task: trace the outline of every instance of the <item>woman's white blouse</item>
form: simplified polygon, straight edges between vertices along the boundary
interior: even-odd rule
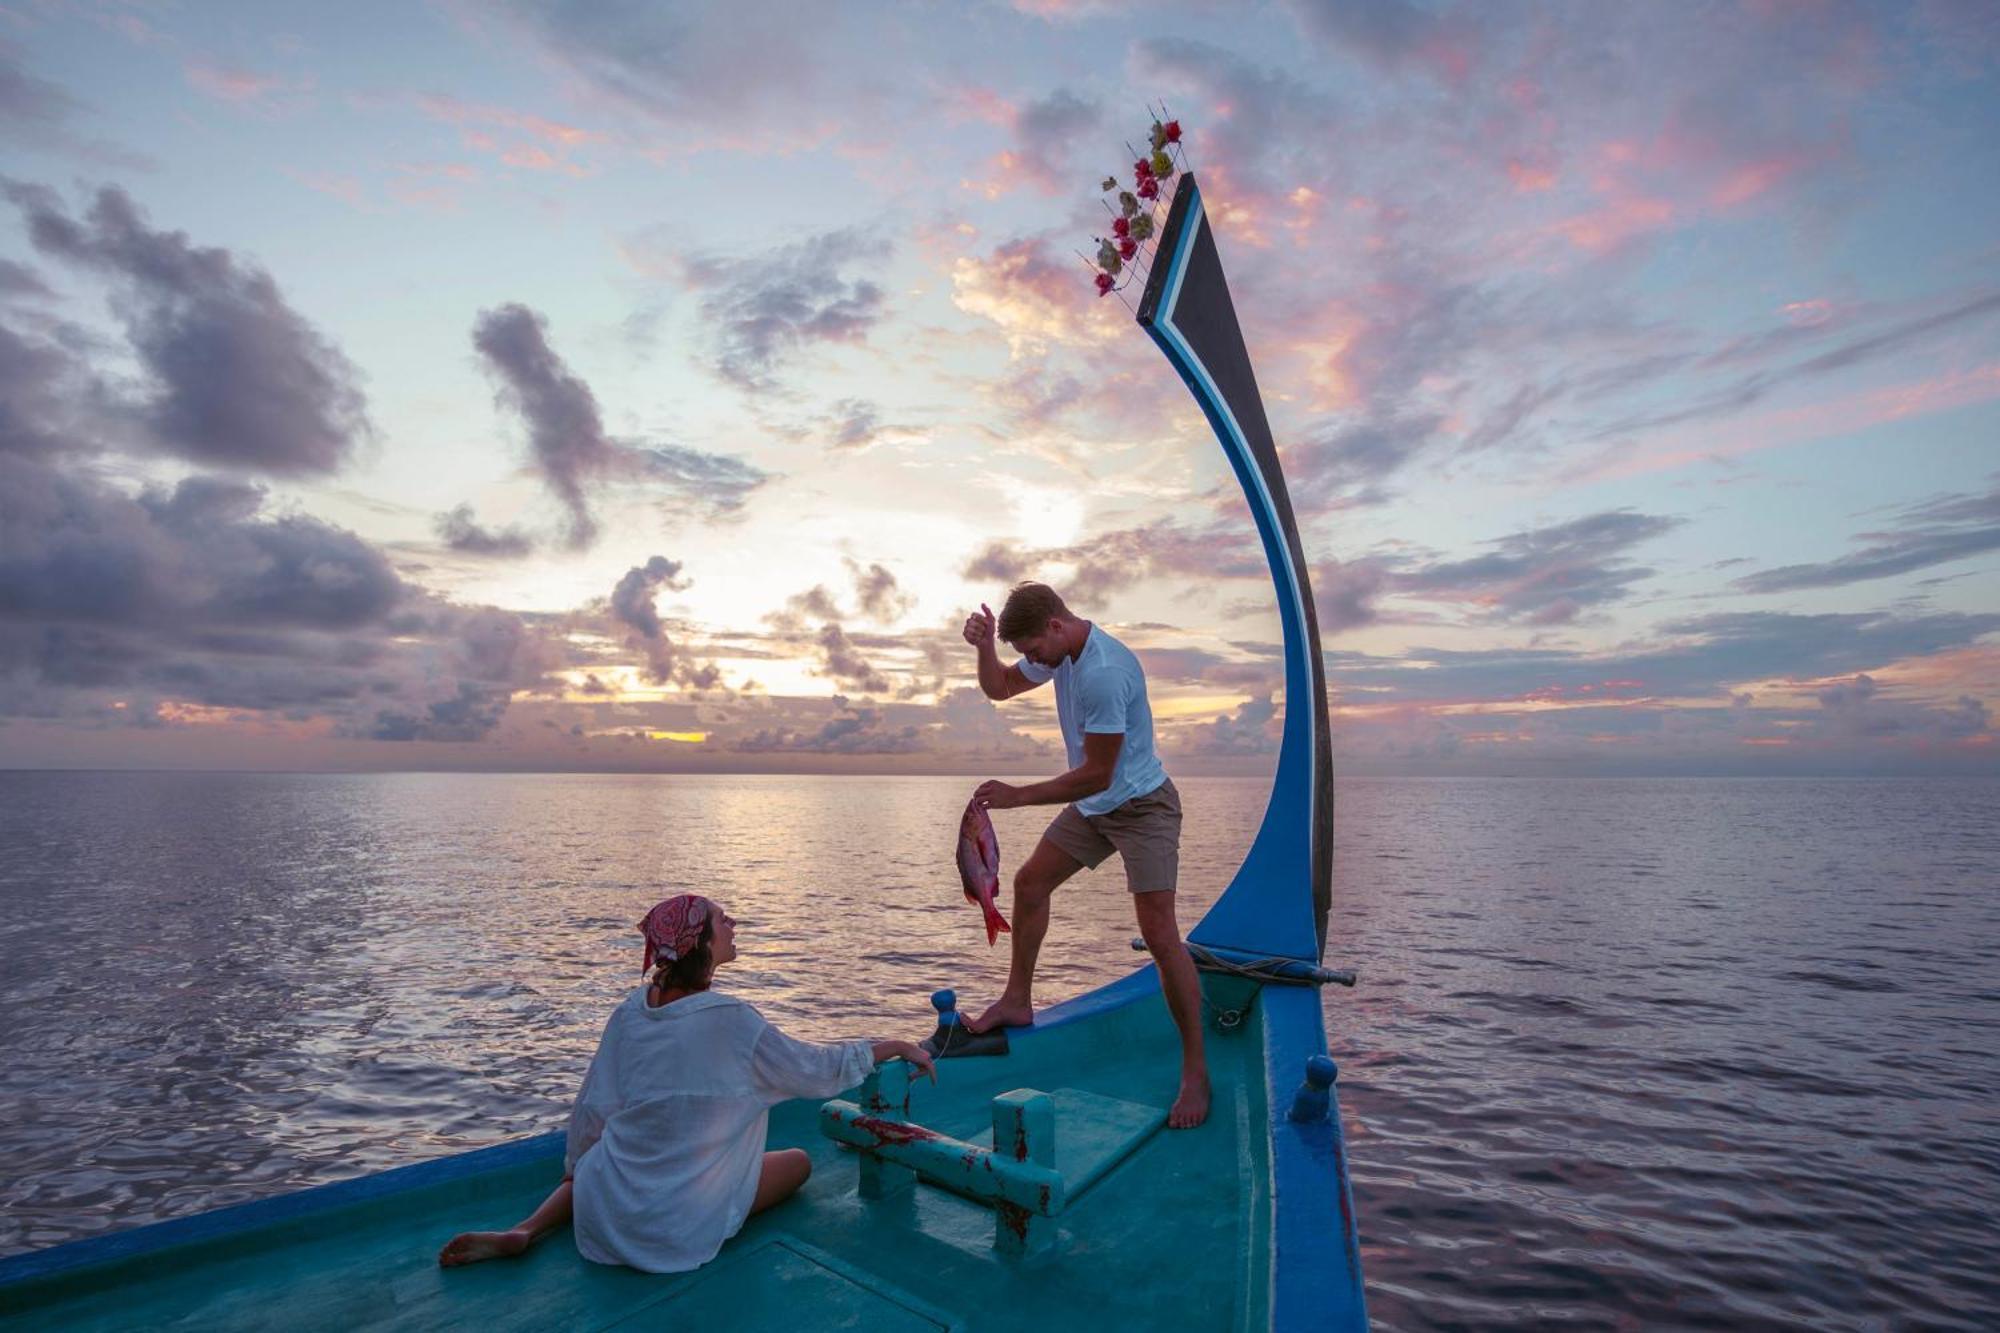
[[[566,1171],[574,1175],[574,1238],[584,1259],[654,1272],[690,1271],[711,1259],[748,1217],[760,1174],[769,1107],[795,1097],[827,1098],[861,1081],[874,1066],[869,1040],[815,1044],[788,1037],[742,1000],[708,990],[650,1008],[643,987],[612,1012],[567,1127]]]

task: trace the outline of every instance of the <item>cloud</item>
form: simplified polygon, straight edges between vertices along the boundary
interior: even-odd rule
[[[1970,696],[1961,695],[1948,706],[1940,707],[1889,698],[1873,678],[1864,673],[1814,692],[1823,712],[1815,730],[1821,734],[1844,740],[1864,740],[1885,737],[1913,737],[1946,743],[1963,740],[1989,732],[1991,718],[1986,704]]]
[[[893,621],[909,611],[916,600],[901,589],[894,574],[880,563],[871,563],[865,567],[850,558],[847,564],[854,581],[858,603],[863,613],[878,621]]]
[[[1199,125],[1197,172],[1236,208],[1246,210],[1231,231],[1243,238],[1242,223],[1269,215],[1271,203],[1289,195],[1301,185],[1324,186],[1349,174],[1349,156],[1341,147],[1354,117],[1338,100],[1281,69],[1257,66],[1219,45],[1177,37],[1142,38],[1133,45],[1131,60],[1179,113],[1205,109],[1213,113]]]
[[[80,448],[79,441],[90,404],[101,401],[108,392],[90,371],[85,362],[56,340],[26,335],[0,323],[0,451],[44,458]]]
[[[1024,184],[1049,197],[1073,192],[1082,176],[1074,166],[1070,145],[1092,142],[1102,125],[1102,109],[1095,100],[1060,87],[1041,99],[1006,109],[1006,118],[1012,130],[1011,145],[994,160],[989,176],[965,180],[965,186],[995,195]]]
[[[1835,372],[1850,372],[1859,365],[1900,353],[1950,329],[1978,322],[2000,313],[2000,292],[1988,292],[1942,309],[1900,319],[1791,365],[1754,371],[1706,393],[1684,406],[1630,415],[1607,423],[1596,432],[1596,438],[1617,438],[1664,427],[1731,414],[1753,405],[1778,389],[1801,380],[1816,379]],[[1823,337],[1837,331],[1834,326],[1807,325],[1804,334]],[[1763,347],[1791,347],[1801,331],[1793,329],[1792,337],[1759,345]],[[1727,349],[1710,363],[1728,365],[1741,350]]]
[[[1449,80],[1463,79],[1472,56],[1473,47],[1447,17],[1407,0],[1368,0],[1364,3],[1352,3],[1347,0],[1292,0],[1291,7],[1305,35],[1391,71],[1417,65]]]
[[[0,258],[0,299],[47,298],[55,295],[36,271],[26,265]]]
[[[857,398],[844,398],[834,403],[827,433],[829,447],[838,451],[863,451],[889,437],[907,433],[908,428],[883,424],[879,406],[871,401]]]
[[[427,704],[421,713],[387,710],[380,711],[367,734],[370,739],[389,741],[474,741],[483,738],[497,726],[507,706],[508,697],[504,692],[482,688],[470,682],[462,682],[454,696]]]
[[[515,526],[497,531],[487,529],[477,524],[471,504],[463,504],[435,518],[434,527],[440,539],[451,550],[470,555],[500,558],[519,558],[531,554],[534,548],[532,539]]]
[[[830,444],[837,449],[862,449],[876,440],[879,429],[879,410],[875,404],[863,400],[849,398],[835,404],[835,423]]]
[[[577,160],[577,153],[607,140],[606,134],[498,105],[468,102],[446,95],[426,94],[416,97],[417,108],[430,118],[460,127],[463,147],[498,158],[504,167],[541,172],[557,172],[577,176],[589,174],[589,168]],[[460,181],[471,179],[469,168],[444,172],[447,178]]]
[[[617,448],[606,435],[595,396],[548,345],[545,319],[523,305],[510,304],[481,312],[475,324],[472,341],[500,382],[498,401],[522,417],[538,469],[569,515],[564,539],[574,549],[585,549],[595,541],[599,526],[586,498],[586,482],[609,471]]]
[[[1073,605],[1082,606],[1139,583],[1155,579],[1194,581],[1270,578],[1262,548],[1253,528],[1245,523],[1216,523],[1197,528],[1164,518],[1138,527],[1105,530],[1067,547],[1021,550],[1020,555],[1029,576],[1039,578],[1051,566],[1067,566],[1070,572],[1055,585]]]
[[[263,490],[228,478],[200,475],[133,494],[23,455],[0,453],[0,710],[86,719],[108,715],[163,718],[167,706],[251,711],[300,723],[322,720],[338,734],[469,739],[492,730],[515,689],[533,688],[556,659],[545,634],[511,612],[448,604],[400,581],[381,552],[352,533],[299,514],[265,515]]]
[[[1323,635],[1330,637],[1345,630],[1373,624],[1379,617],[1376,601],[1391,584],[1392,574],[1384,560],[1365,559],[1344,562],[1330,559],[1312,568],[1311,579],[1317,622]]]
[[[1325,635],[1372,624],[1381,618],[1380,600],[1390,595],[1466,608],[1487,619],[1549,625],[1570,623],[1590,610],[1620,599],[1654,570],[1630,561],[1627,551],[1678,526],[1681,520],[1619,509],[1521,532],[1487,543],[1491,552],[1463,560],[1419,560],[1397,552],[1321,562],[1311,569],[1316,608]],[[1249,581],[1261,584],[1270,577],[1261,546],[1248,524],[1223,522],[1195,528],[1164,519],[1138,527],[1105,531],[1067,547],[1031,548],[995,542],[976,551],[959,571],[967,581],[1010,584],[1032,577],[1057,587],[1073,605],[1085,606],[1139,583],[1166,578],[1193,585]],[[1266,607],[1262,601],[1233,604],[1227,614],[1243,614]]]
[[[1416,646],[1393,658],[1332,651],[1325,653],[1329,677],[1354,698],[1386,704],[1493,702],[1611,697],[1628,699],[1725,697],[1748,685],[1770,680],[1821,680],[1880,670],[1892,664],[1966,646],[2000,630],[2000,614],[1901,614],[1879,611],[1806,615],[1771,612],[1719,613],[1664,622],[1650,641],[1603,652],[1513,646],[1466,651]]]
[[[940,692],[935,713],[942,725],[928,737],[930,749],[962,755],[967,758],[1023,758],[1051,753],[1051,747],[1014,730],[999,709],[976,687],[963,686]]]
[[[759,254],[735,257],[706,254],[684,258],[681,269],[687,285],[702,292],[699,309],[712,346],[714,371],[725,380],[746,390],[765,391],[779,387],[779,373],[814,344],[860,344],[885,312],[884,290],[871,279],[850,275],[844,270],[881,261],[890,253],[888,243],[858,228],[829,231]]]
[[[812,588],[788,598],[787,611],[822,620],[839,620],[842,613],[829,590],[823,585],[816,585]]]
[[[1216,523],[1197,527],[1162,518],[1138,527],[1107,529],[1068,546],[1041,548],[994,542],[976,551],[960,569],[961,576],[971,582],[1011,585],[1027,578],[1050,584],[1082,615],[1122,590],[1153,580],[1172,580],[1185,589],[1238,580],[1268,581],[1269,573],[1255,529],[1246,522]]]
[[[1033,563],[1027,555],[1017,548],[1001,542],[992,542],[973,555],[960,570],[961,577],[972,582],[997,582],[1010,586],[1025,579]]]
[[[681,592],[690,586],[689,582],[678,577],[682,568],[680,563],[655,554],[645,565],[632,567],[620,580],[610,599],[610,608],[615,618],[649,638],[659,637],[663,629],[652,600],[658,588]]]
[[[964,312],[986,318],[999,326],[1015,358],[1045,351],[1052,345],[1074,346],[1105,342],[1124,330],[1115,326],[1106,307],[1092,298],[1090,270],[1075,257],[1059,257],[1059,246],[1075,243],[1073,237],[1040,234],[1000,244],[984,257],[960,256],[952,262],[953,303]]]
[[[788,597],[782,608],[763,617],[785,638],[800,641],[808,621],[823,622],[819,644],[825,652],[828,673],[879,682],[881,678],[863,665],[856,670],[836,669],[831,660],[836,651],[844,656],[852,647],[838,624],[849,616],[825,584],[819,584]],[[865,564],[846,556],[845,562],[853,584],[859,613],[881,623],[896,620],[914,606],[915,598],[903,591],[893,572],[878,562]],[[824,629],[833,629],[839,647],[829,647]]]
[[[20,458],[9,470],[0,500],[6,538],[0,549],[0,611],[52,621],[145,624],[163,627],[197,624],[259,624],[335,630],[379,620],[398,602],[403,587],[381,554],[353,535],[301,515],[256,521],[264,493],[254,486],[203,476],[188,477],[172,490],[148,490],[132,498]]]
[[[1284,449],[1288,485],[1294,509],[1302,517],[1388,502],[1390,498],[1381,484],[1435,437],[1441,419],[1433,414],[1402,418],[1392,416],[1368,419],[1326,430],[1317,437]]]
[[[981,386],[1006,414],[1009,424],[1017,430],[1032,432],[1046,431],[1076,408],[1092,405],[1085,384],[1080,377],[1065,370],[1057,370],[1045,362],[1039,363],[1022,363],[1011,366],[1004,375]]]
[[[60,86],[26,71],[21,64],[19,47],[0,40],[0,141],[11,141],[35,151],[54,151],[87,160],[100,166],[131,170],[150,170],[155,166],[151,159],[108,142],[81,138],[70,130],[70,123],[88,109]]]
[[[19,49],[10,43],[0,43],[0,124],[10,136],[26,136],[30,131],[46,132],[57,128],[65,120],[81,110],[83,106],[59,86],[27,72],[19,63]]]
[[[705,452],[684,446],[657,444],[628,444],[622,457],[631,460],[630,470],[638,477],[666,485],[669,508],[691,503],[695,511],[711,518],[729,516],[742,510],[751,494],[773,478],[771,474],[739,457]]]
[[[845,697],[836,695],[831,702],[836,714],[816,729],[796,728],[785,726],[761,728],[735,742],[738,750],[749,753],[792,751],[840,754],[910,754],[924,749],[922,732],[915,723],[892,724],[885,710],[870,705],[853,705]]]
[[[782,640],[795,651],[810,645],[818,653],[817,673],[869,694],[886,693],[892,683],[864,657],[860,649],[841,624],[845,613],[824,583],[788,597],[783,608],[766,616]],[[871,604],[878,610],[898,607],[900,596],[892,574],[879,564],[864,569],[850,558],[848,564],[865,609]],[[818,631],[807,631],[806,624],[813,620],[821,622]],[[878,619],[892,618],[877,614]]]
[[[613,478],[658,483],[673,502],[691,501],[710,516],[735,513],[771,475],[744,460],[670,444],[645,444],[616,440],[606,434],[595,394],[549,345],[545,318],[523,305],[512,303],[482,312],[474,325],[473,343],[499,381],[498,403],[522,418],[536,467],[567,514],[562,539],[572,549],[586,549],[596,541],[600,525],[590,503],[591,488]]]
[[[1276,754],[1280,747],[1281,737],[1274,723],[1277,716],[1275,696],[1267,696],[1247,700],[1234,714],[1224,714],[1204,723],[1170,728],[1167,733],[1169,753],[1195,755],[1255,755]]]
[[[1632,585],[1654,574],[1652,569],[1631,563],[1624,552],[1680,525],[1680,519],[1617,509],[1513,534],[1490,543],[1492,553],[1456,561],[1442,561],[1396,571],[1392,582],[1397,593],[1468,606],[1499,619],[1516,619],[1537,625],[1567,624],[1589,609],[1625,597]]]
[[[35,248],[51,257],[112,278],[122,296],[113,306],[150,381],[150,394],[133,408],[151,446],[191,462],[280,476],[324,475],[345,465],[356,444],[371,433],[356,370],[343,354],[288,305],[270,275],[218,248],[193,246],[183,233],[152,230],[130,198],[116,188],[101,189],[81,222],[63,211],[52,191],[18,184],[7,187],[7,195],[23,212]]]
[[[691,585],[680,577],[682,564],[656,554],[643,565],[633,567],[622,576],[609,598],[609,608],[612,619],[634,631],[627,643],[645,654],[647,676],[656,683],[676,682],[698,689],[710,688],[719,681],[719,673],[712,664],[696,668],[682,653],[659,617],[653,600],[659,590],[682,591]]]
[[[891,687],[890,682],[862,656],[839,623],[829,622],[821,626],[817,639],[822,655],[821,674],[831,677],[842,684],[869,694],[886,693]]]
[[[1132,58],[1195,130],[1193,153],[1228,254],[1232,282],[1268,384],[1304,386],[1315,408],[1366,409],[1367,422],[1433,419],[1437,443],[1462,456],[1564,449],[1692,410],[1734,411],[1792,373],[1706,363],[1714,332],[1663,319],[1639,298],[1638,266],[1660,256],[1659,241],[1685,238],[1673,260],[1695,284],[1732,285],[1769,239],[1722,229],[1781,206],[1795,228],[1829,227],[1828,198],[1853,171],[1858,117],[1894,55],[1883,44],[1905,25],[1882,11],[1835,3],[1808,34],[1756,7],[1715,14],[1719,32],[1692,29],[1662,12],[1568,6],[1518,22],[1475,7],[1402,3],[1344,5],[1303,0],[1292,6],[1305,33],[1356,62],[1337,87],[1244,59],[1226,46],[1170,37],[1140,39]],[[1296,488],[1319,511],[1386,498],[1379,480],[1367,473],[1316,489],[1307,471]],[[1971,327],[1920,311],[1880,343],[1853,349],[1864,360]],[[1455,84],[1443,101],[1404,85],[1405,74],[1427,71]],[[1844,337],[1833,318],[1794,343]],[[1838,374],[1838,359],[1795,369],[1802,376]],[[1281,435],[1312,438],[1280,419]],[[1326,281],[1302,281],[1302,265]],[[1662,84],[1658,69],[1684,71]]]
[[[190,86],[217,100],[269,114],[284,113],[308,105],[316,84],[311,75],[298,79],[205,61],[193,61],[184,66],[184,74]]]
[[[522,33],[571,72],[598,98],[639,113],[662,131],[651,146],[658,156],[727,148],[741,152],[789,152],[823,142],[847,125],[867,123],[880,98],[874,90],[841,73],[868,67],[855,43],[866,42],[879,59],[880,32],[850,36],[847,15],[835,6],[817,10],[810,25],[802,25],[795,7],[772,0],[751,0],[718,7],[660,6],[636,0],[580,5],[554,0],[512,0],[502,7]]]
[[[1902,527],[1897,530],[1860,534],[1870,545],[1825,563],[1789,565],[1740,577],[1734,585],[1749,593],[1768,593],[1840,586],[1898,575],[2000,550],[2000,485],[1982,495],[1946,498],[1904,508]]]

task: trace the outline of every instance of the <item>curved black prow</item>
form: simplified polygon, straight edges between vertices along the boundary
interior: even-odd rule
[[[1189,936],[1191,941],[1251,953],[1318,959],[1324,950],[1331,891],[1333,794],[1324,668],[1308,573],[1280,463],[1196,180],[1189,174],[1182,176],[1159,241],[1137,316],[1185,381],[1219,437],[1249,501],[1276,585],[1285,649],[1285,718],[1277,776],[1263,823],[1230,888]]]

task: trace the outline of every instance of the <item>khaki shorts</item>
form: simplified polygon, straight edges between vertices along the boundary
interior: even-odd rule
[[[1084,816],[1075,805],[1066,805],[1045,831],[1045,839],[1086,867],[1094,869],[1115,851],[1122,857],[1130,892],[1174,891],[1177,887],[1178,857],[1182,812],[1178,791],[1170,779],[1150,793],[1133,798],[1100,815]]]

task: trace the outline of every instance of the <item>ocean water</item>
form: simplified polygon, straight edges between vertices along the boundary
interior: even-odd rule
[[[1994,1328],[2000,1319],[2000,805],[2000,780],[1355,779],[1337,784],[1336,904],[1327,962],[1361,969],[1360,987],[1324,993],[1377,1328]],[[950,848],[969,780],[948,778],[0,773],[0,1253],[11,1253],[559,1127],[606,1012],[638,977],[637,918],[662,895],[693,888],[729,904],[745,951],[726,983],[803,1036],[926,1032],[930,989],[954,984],[968,1003],[997,991],[1006,967],[959,893]],[[1062,889],[1038,985],[1045,1003],[1130,970],[1131,915],[1115,864]],[[1192,922],[1242,858],[1268,792],[1261,780],[1184,778],[1183,923]],[[1004,868],[1030,848],[1048,810],[998,814]]]

